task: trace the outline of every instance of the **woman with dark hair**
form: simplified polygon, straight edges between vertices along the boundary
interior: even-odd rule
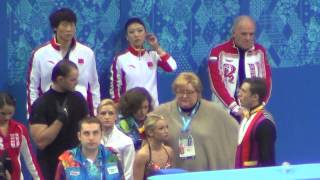
[[[158,105],[157,76],[157,69],[159,65],[164,71],[169,72],[176,70],[177,66],[175,61],[160,45],[155,35],[147,32],[145,25],[141,19],[137,18],[129,18],[125,25],[126,38],[129,43],[129,46],[125,52],[121,53],[115,57],[111,67],[110,95],[114,101],[119,101],[121,95],[130,89],[136,87],[143,87],[150,93],[154,100],[156,105]],[[145,41],[149,44],[152,50],[146,50],[144,46]]]
[[[119,105],[119,109],[121,116],[119,120],[118,125],[119,129],[127,135],[132,138],[134,145],[136,150],[140,149],[141,144],[142,140],[141,135],[141,129],[146,118],[147,113],[151,112],[153,109],[153,103],[151,95],[148,92],[145,88],[140,87],[136,87],[132,89],[131,89],[124,94],[125,95],[121,97]]]
[[[16,104],[14,98],[8,94],[0,91],[0,165],[0,179],[5,179],[10,178],[14,180],[23,179],[23,176],[21,166],[20,156],[22,156],[29,171],[33,178],[37,180],[43,179],[41,172],[36,159],[33,153],[32,147],[28,133],[27,128],[22,124],[12,119],[15,112],[15,106]]]

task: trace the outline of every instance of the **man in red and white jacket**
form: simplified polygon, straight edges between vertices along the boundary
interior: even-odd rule
[[[76,22],[76,16],[74,12],[67,8],[62,8],[50,14],[50,23],[54,33],[54,37],[48,42],[33,51],[29,65],[27,77],[27,101],[28,113],[30,113],[32,103],[40,96],[49,89],[52,82],[51,75],[53,67],[61,60],[69,60],[75,63],[78,66],[79,74],[78,84],[75,89],[80,92],[87,100],[90,113],[92,116],[100,102],[100,85],[98,80],[98,76],[96,68],[96,64],[94,52],[88,47],[75,40]]]
[[[258,77],[265,78],[267,83],[267,95],[264,100],[264,104],[269,100],[271,93],[271,71],[269,66],[265,49],[260,45],[256,43],[254,37],[256,29],[255,23],[251,17],[247,16],[239,16],[234,23],[232,33],[232,38],[228,41],[212,49],[209,58],[208,66],[209,78],[211,81],[211,86],[213,93],[212,100],[222,105],[227,109],[229,109],[232,115],[239,119],[243,116],[243,111],[237,102],[236,95],[238,88],[245,78],[254,77]]]

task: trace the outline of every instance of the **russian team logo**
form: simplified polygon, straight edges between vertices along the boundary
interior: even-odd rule
[[[224,64],[223,67],[224,74],[224,78],[226,79],[231,83],[235,83],[234,81],[235,77],[234,79],[234,74],[236,70],[235,66],[234,66],[230,64]]]

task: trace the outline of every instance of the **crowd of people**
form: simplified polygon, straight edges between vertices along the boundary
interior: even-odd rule
[[[14,98],[5,92],[0,92],[0,176],[4,179],[24,179],[21,167],[20,153],[33,179],[57,180],[70,179],[112,179],[141,180],[171,168],[177,172],[189,172],[252,167],[271,166],[275,165],[276,127],[272,115],[264,108],[271,94],[271,74],[265,50],[262,46],[256,43],[254,38],[256,27],[254,20],[248,16],[240,16],[235,19],[230,40],[212,49],[208,61],[209,74],[214,99],[209,101],[202,98],[202,84],[198,76],[191,72],[181,72],[172,83],[172,91],[175,96],[171,101],[159,105],[157,85],[157,70],[158,66],[167,72],[175,71],[178,67],[174,58],[161,47],[155,34],[149,33],[141,19],[135,17],[128,20],[124,28],[126,37],[129,44],[127,49],[115,57],[111,67],[110,99],[101,99],[94,52],[88,47],[77,41],[75,37],[77,17],[71,9],[62,8],[53,12],[49,18],[53,33],[52,39],[32,52],[27,79],[27,90],[28,128],[12,118],[16,108]],[[35,144],[36,152],[32,150],[30,136]],[[150,51],[144,47],[145,42],[151,46]]]

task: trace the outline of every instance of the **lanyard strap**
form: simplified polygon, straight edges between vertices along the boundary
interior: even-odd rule
[[[63,58],[63,60],[69,60],[69,56],[72,48],[72,44],[71,43],[68,49],[68,50]]]
[[[188,131],[192,120],[198,110],[200,105],[200,101],[199,100],[196,104],[196,105],[191,112],[192,113],[188,116],[183,113],[181,108],[179,106],[178,109],[182,123],[183,123],[183,126],[181,130],[182,132],[186,132]]]

